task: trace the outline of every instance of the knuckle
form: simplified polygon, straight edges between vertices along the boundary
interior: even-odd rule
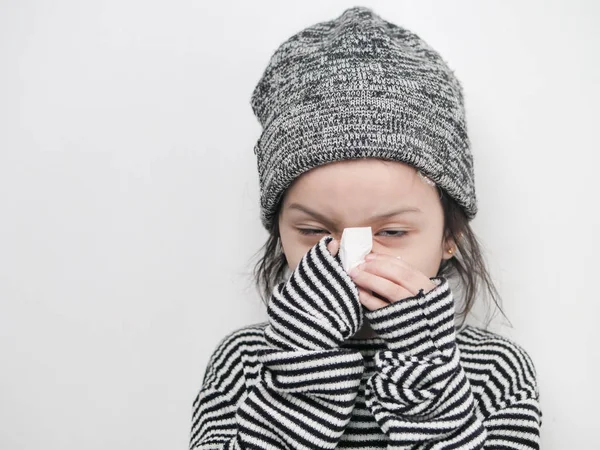
[[[396,300],[400,300],[404,298],[405,296],[405,291],[402,287],[398,286],[395,290],[393,298]]]

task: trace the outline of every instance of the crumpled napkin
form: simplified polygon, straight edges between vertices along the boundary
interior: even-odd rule
[[[364,262],[364,258],[372,251],[372,231],[371,227],[352,227],[343,229],[342,237],[340,243],[339,255],[343,268],[347,272],[361,263]]]

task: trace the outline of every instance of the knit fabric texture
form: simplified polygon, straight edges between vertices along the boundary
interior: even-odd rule
[[[452,71],[437,52],[413,32],[384,20],[369,8],[353,6],[334,20],[315,24],[295,34],[278,47],[252,94],[251,105],[263,129],[254,149],[257,159],[260,187],[261,221],[266,230],[270,228],[279,202],[284,192],[299,175],[321,165],[341,160],[371,157],[407,163],[420,170],[448,193],[464,210],[468,220],[473,219],[477,211],[472,153],[466,127],[462,87]]]
[[[442,277],[431,278],[435,285],[434,289],[371,311],[362,308],[356,286],[344,270],[338,257],[331,256],[326,246],[332,238],[325,235],[303,258],[288,280],[275,288],[268,307],[268,322],[240,328],[222,339],[209,359],[202,386],[193,403],[190,449],[275,450],[351,449],[539,449],[542,415],[534,365],[526,352],[512,341],[495,334],[469,325],[457,333],[454,320],[454,300],[448,281]],[[363,339],[353,337],[366,317],[378,337]]]

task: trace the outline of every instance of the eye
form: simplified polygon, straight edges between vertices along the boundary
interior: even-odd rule
[[[405,235],[406,233],[406,231],[400,230],[384,230],[379,233],[391,233],[383,236],[387,237],[401,237]]]
[[[314,229],[298,229],[301,234],[306,235],[315,235],[324,233],[329,234],[326,230]]]

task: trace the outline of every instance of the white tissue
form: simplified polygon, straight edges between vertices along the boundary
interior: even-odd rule
[[[340,244],[339,255],[344,269],[348,272],[353,268],[363,262],[366,255],[370,253],[372,249],[372,231],[371,227],[355,227],[351,228],[344,228]]]

